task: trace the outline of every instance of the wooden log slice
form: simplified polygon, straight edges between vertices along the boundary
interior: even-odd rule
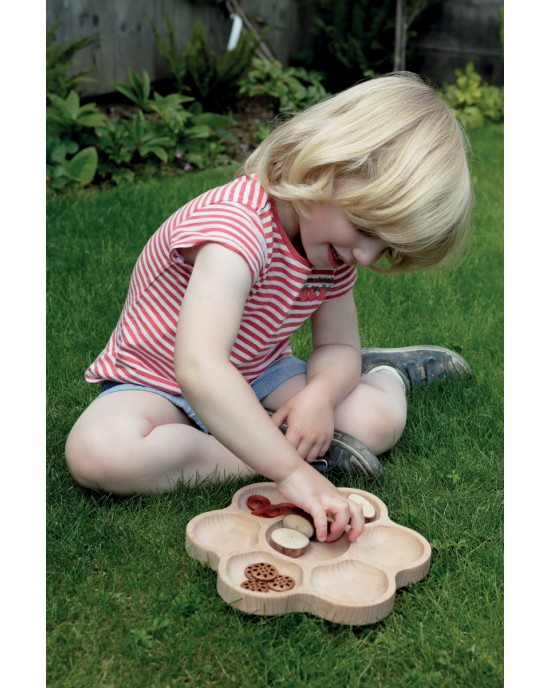
[[[285,516],[282,521],[283,527],[292,529],[304,534],[309,540],[314,536],[315,532],[314,526],[311,518],[294,513],[290,513]]]
[[[362,507],[364,518],[365,516],[365,522],[370,522],[376,518],[376,512],[374,506],[365,498],[361,495],[353,493],[347,496],[348,500],[357,504]]]
[[[271,546],[280,553],[293,558],[297,558],[303,555],[309,543],[309,539],[302,533],[289,528],[282,527],[274,529],[271,533],[269,540]]]

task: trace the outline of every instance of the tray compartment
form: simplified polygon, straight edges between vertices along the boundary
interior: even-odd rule
[[[233,500],[239,510],[247,514],[251,514],[251,510],[246,503],[247,499],[252,495],[260,495],[268,498],[272,504],[288,502],[274,484],[266,483],[264,484],[256,484],[244,488],[235,495]],[[262,518],[254,516],[254,518]]]
[[[243,514],[226,510],[220,510],[205,514],[201,517],[195,517],[189,524],[187,531],[187,547],[190,554],[201,561],[212,562],[212,557],[208,556],[208,552],[215,554],[218,561],[221,554],[257,547],[261,525]]]
[[[318,566],[311,571],[310,580],[310,585],[313,591],[337,605],[363,606],[372,604],[395,591],[395,586],[384,571],[366,562],[351,559],[347,559],[336,563]]]
[[[396,570],[407,569],[425,558],[431,549],[423,537],[411,530],[393,523],[381,524],[367,525],[364,532],[356,544],[357,556],[374,565],[387,570]]]
[[[272,565],[277,569],[279,574],[291,576],[295,582],[295,587],[286,592],[271,592],[268,594],[279,595],[287,595],[298,589],[303,584],[303,570],[301,566],[293,563],[295,560],[276,553],[272,554],[262,549],[239,554],[235,554],[229,557],[224,568],[225,573],[229,582],[236,587],[240,587],[241,582],[245,579],[245,568],[250,564],[261,562],[265,562]],[[268,593],[252,593],[258,595],[263,595]]]

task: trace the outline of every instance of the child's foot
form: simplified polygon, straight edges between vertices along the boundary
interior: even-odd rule
[[[342,432],[335,430],[329,450],[321,457],[313,461],[311,465],[323,475],[328,476],[334,473],[345,473],[359,475],[373,478],[382,475],[383,469],[377,457],[363,444],[355,438]]]
[[[362,358],[362,375],[372,371],[381,366],[390,366],[398,372],[409,392],[413,388],[421,388],[433,383],[461,376],[472,377],[472,372],[470,366],[460,355],[450,349],[438,346],[426,345],[420,345],[393,349],[367,348],[361,350]]]

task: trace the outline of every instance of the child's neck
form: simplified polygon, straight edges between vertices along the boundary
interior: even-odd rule
[[[298,251],[303,250],[300,235],[300,228],[299,217],[290,202],[277,199],[275,199],[276,210],[279,220],[284,231],[290,241]]]

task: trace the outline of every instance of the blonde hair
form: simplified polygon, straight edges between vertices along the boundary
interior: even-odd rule
[[[473,196],[468,164],[469,142],[456,117],[434,90],[417,75],[407,72],[399,72],[362,82],[305,110],[273,130],[245,162],[244,173],[255,174],[270,196],[291,202],[298,214],[308,215],[308,203],[334,203],[342,207],[354,225],[383,240],[391,247],[385,253],[391,265],[383,271],[394,272],[445,265],[461,255],[468,237]]]

